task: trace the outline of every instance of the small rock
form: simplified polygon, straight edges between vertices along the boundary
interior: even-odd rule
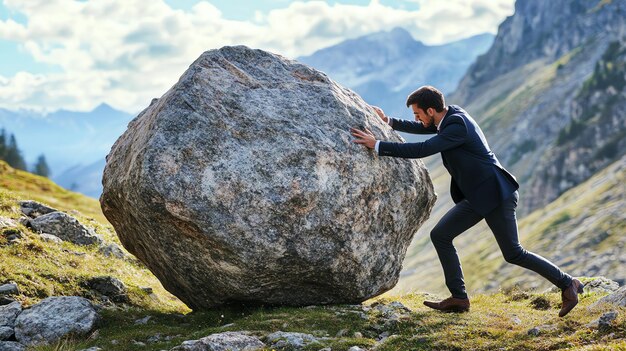
[[[45,233],[40,234],[40,236],[43,242],[61,243],[64,242],[60,238],[54,235]]]
[[[299,349],[305,346],[319,341],[317,338],[310,334],[293,332],[288,332],[278,331],[268,335],[266,338],[266,342],[271,344],[269,348],[282,349],[287,349],[292,348]]]
[[[10,283],[6,284],[0,285],[0,295],[12,295],[19,294],[19,290],[18,287],[16,283]]]
[[[86,349],[78,350],[81,351],[98,351],[103,350],[103,349],[97,346],[94,346]]]
[[[138,341],[133,340],[133,344],[136,346],[143,347],[147,345],[144,342]]]
[[[209,336],[196,340],[191,340],[185,341],[180,345],[170,350],[172,351],[253,351],[265,348],[265,344],[255,337],[247,335],[241,332],[225,332],[208,335]]]
[[[611,311],[603,314],[599,319],[598,324],[598,328],[601,330],[607,330],[611,329],[612,325],[612,322],[616,319],[618,315],[618,311]]]
[[[14,334],[14,330],[12,327],[6,326],[0,326],[0,341],[2,341],[9,340]]]
[[[521,319],[519,317],[515,316],[512,319],[512,323],[516,325],[518,325],[522,323]]]
[[[220,328],[227,328],[235,325],[235,323],[230,323],[220,326]]]
[[[336,337],[339,338],[343,337],[343,336],[347,335],[347,334],[349,330],[347,329],[343,329],[339,330],[336,334]]]
[[[115,243],[102,243],[98,249],[98,252],[107,257],[114,257],[119,259],[123,259],[127,257],[126,253],[120,248],[120,246]]]
[[[538,336],[543,333],[547,331],[552,331],[556,329],[556,326],[552,325],[542,325],[535,327],[528,330],[528,335],[534,336]]]
[[[159,333],[156,334],[147,338],[146,341],[146,342],[151,343],[155,343],[160,341],[161,339],[161,334]]]
[[[85,283],[85,286],[102,294],[110,298],[115,302],[128,302],[129,300],[127,293],[127,289],[123,282],[118,279],[114,277],[108,276],[99,276],[88,279]]]
[[[11,341],[0,341],[0,350],[5,351],[25,351],[26,347],[23,345],[17,342]]]
[[[612,280],[605,277],[598,277],[588,281],[584,285],[584,291],[588,293],[611,293],[619,289],[619,284]]]
[[[31,218],[36,218],[42,215],[58,211],[55,209],[42,204],[32,200],[25,200],[23,201],[19,201],[20,209],[22,213]]]
[[[8,227],[17,227],[18,223],[14,220],[10,218],[6,217],[0,216],[0,229]]]
[[[353,335],[354,338],[363,338],[363,334],[360,332],[355,332]]]
[[[137,325],[145,325],[149,322],[148,321],[153,317],[149,315],[137,320],[135,320],[134,324]]]
[[[622,286],[617,290],[609,295],[602,298],[595,303],[589,307],[594,307],[601,304],[610,304],[623,307],[626,307],[626,286]]]
[[[99,317],[94,307],[89,300],[76,296],[59,296],[55,297],[49,297],[21,312],[15,321],[15,335],[18,342],[25,344],[45,344],[54,342],[70,334],[77,336],[83,336],[89,333],[95,326]]]
[[[390,333],[387,331],[384,332],[380,334],[379,335],[376,340],[380,342],[384,341],[385,339],[389,337]]]
[[[30,227],[30,219],[27,217],[23,216],[18,219],[18,221],[19,223],[26,227]]]
[[[65,241],[68,241],[78,245],[85,245],[98,244],[103,242],[102,238],[94,232],[92,228],[88,228],[84,226],[75,218],[63,212],[52,212],[40,216],[30,221],[32,228],[36,231],[55,235]]]
[[[18,316],[22,311],[22,307],[20,302],[16,301],[6,305],[0,306],[0,326],[5,326],[10,328],[14,328],[16,320]]]
[[[325,347],[325,348],[320,349],[317,351],[331,351],[333,350],[329,347]]]
[[[358,346],[353,346],[349,348],[348,351],[366,351],[366,350]]]
[[[150,287],[140,287],[140,289],[148,294],[152,294],[153,293],[153,289]]]

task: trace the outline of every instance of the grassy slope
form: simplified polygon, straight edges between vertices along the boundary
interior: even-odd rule
[[[186,340],[199,338],[215,332],[234,330],[249,330],[261,337],[277,330],[304,332],[320,336],[335,336],[341,329],[346,329],[345,337],[328,339],[323,345],[311,345],[307,350],[316,350],[329,345],[335,350],[346,350],[352,345],[373,346],[380,331],[374,331],[374,325],[380,323],[375,313],[370,313],[367,320],[358,317],[353,306],[317,306],[313,308],[252,308],[244,309],[226,308],[205,312],[190,312],[183,304],[165,291],[149,271],[136,262],[107,258],[98,254],[94,248],[85,248],[66,243],[59,245],[42,242],[26,228],[19,226],[27,237],[22,243],[8,246],[0,241],[0,283],[13,280],[19,284],[22,293],[17,298],[27,306],[49,295],[90,295],[79,284],[86,277],[104,274],[113,275],[129,285],[132,305],[119,309],[106,309],[102,311],[103,320],[97,331],[85,340],[63,340],[53,345],[34,348],[38,350],[75,350],[96,345],[107,350],[159,350],[168,349]],[[582,347],[593,350],[626,349],[626,309],[620,309],[620,315],[611,331],[601,332],[583,325],[599,317],[608,307],[590,310],[584,308],[600,298],[603,294],[586,294],[581,301],[581,306],[573,311],[570,317],[563,319],[556,317],[559,306],[559,294],[533,294],[517,291],[473,296],[472,312],[460,315],[444,314],[429,310],[421,304],[427,295],[414,293],[398,295],[388,293],[363,303],[367,305],[377,302],[400,301],[412,310],[409,316],[387,331],[394,335],[378,346],[378,350],[489,350],[496,349],[519,350],[567,349],[573,347]],[[110,225],[103,218],[96,201],[58,187],[47,179],[13,169],[0,161],[0,215],[17,219],[19,215],[17,200],[35,199],[65,211],[72,211],[81,222],[90,224],[109,241],[118,242]],[[527,331],[532,327],[545,324],[554,325],[555,329],[536,337],[528,336]],[[548,300],[548,309],[534,309],[532,301],[538,298]],[[152,286],[155,291],[156,298],[149,297],[141,290],[140,286]],[[136,325],[134,321],[148,315],[153,316],[147,325]],[[147,339],[157,334],[161,335],[161,341],[150,343]],[[364,337],[351,337],[354,332],[361,332]],[[146,346],[136,346],[135,341],[145,342]],[[86,254],[78,257],[70,252],[81,252]]]
[[[112,275],[123,281],[130,288],[130,296],[134,303],[145,308],[182,312],[189,312],[188,308],[164,289],[154,275],[142,265],[137,262],[105,257],[97,252],[97,248],[78,246],[71,243],[53,244],[44,242],[26,228],[19,224],[18,229],[28,236],[18,245],[7,245],[4,236],[0,236],[0,284],[10,281],[18,282],[21,292],[19,298],[24,304],[29,305],[50,295],[83,295],[88,293],[79,285],[85,278],[101,275]],[[18,200],[32,199],[73,215],[82,223],[92,227],[109,242],[115,242],[120,245],[111,225],[107,222],[100,209],[98,201],[78,193],[72,192],[60,187],[46,178],[12,168],[0,160],[0,216],[18,219],[20,215]],[[153,287],[157,301],[142,291],[139,287]]]

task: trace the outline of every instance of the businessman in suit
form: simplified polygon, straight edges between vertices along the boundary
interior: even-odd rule
[[[583,289],[582,283],[564,272],[548,260],[524,249],[519,242],[515,210],[518,202],[518,184],[514,176],[504,169],[490,148],[478,124],[465,110],[455,105],[446,106],[443,94],[434,87],[423,86],[408,96],[406,104],[414,113],[415,121],[390,118],[379,108],[374,108],[379,117],[395,130],[417,134],[437,134],[424,142],[408,143],[397,143],[377,140],[370,130],[350,129],[355,138],[354,142],[376,150],[377,155],[406,158],[422,158],[441,152],[443,164],[451,176],[450,194],[455,204],[441,219],[430,234],[444,272],[445,282],[452,296],[439,302],[425,301],[425,305],[434,309],[449,312],[464,312],[469,310],[470,303],[466,290],[460,261],[452,242],[454,238],[476,224],[484,218],[493,233],[506,261],[531,270],[541,275],[562,290],[562,308],[558,315],[563,318],[578,302],[578,295]]]

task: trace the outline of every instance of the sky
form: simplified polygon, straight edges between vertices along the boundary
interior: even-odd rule
[[[342,0],[320,1],[258,0],[251,1],[214,0],[0,0],[0,108],[12,110],[24,109],[49,112],[61,109],[87,111],[104,102],[118,109],[135,114],[149,104],[152,98],[162,96],[202,52],[228,45],[244,45],[269,51],[294,59],[349,39],[380,31],[388,31],[396,27],[404,27],[416,39],[431,45],[447,43],[485,32],[496,33],[499,24],[514,12],[514,0]]]

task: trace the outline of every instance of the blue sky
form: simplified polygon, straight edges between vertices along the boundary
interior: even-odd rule
[[[15,109],[25,108],[50,111],[58,109],[89,110],[103,102],[133,113],[153,97],[160,96],[175,82],[193,60],[204,51],[228,45],[242,44],[296,58],[349,39],[376,32],[390,30],[397,26],[405,28],[417,39],[429,44],[440,44],[487,32],[496,33],[498,24],[513,12],[513,0],[342,0],[320,1],[259,0],[253,1],[195,0],[0,0],[0,108]]]

